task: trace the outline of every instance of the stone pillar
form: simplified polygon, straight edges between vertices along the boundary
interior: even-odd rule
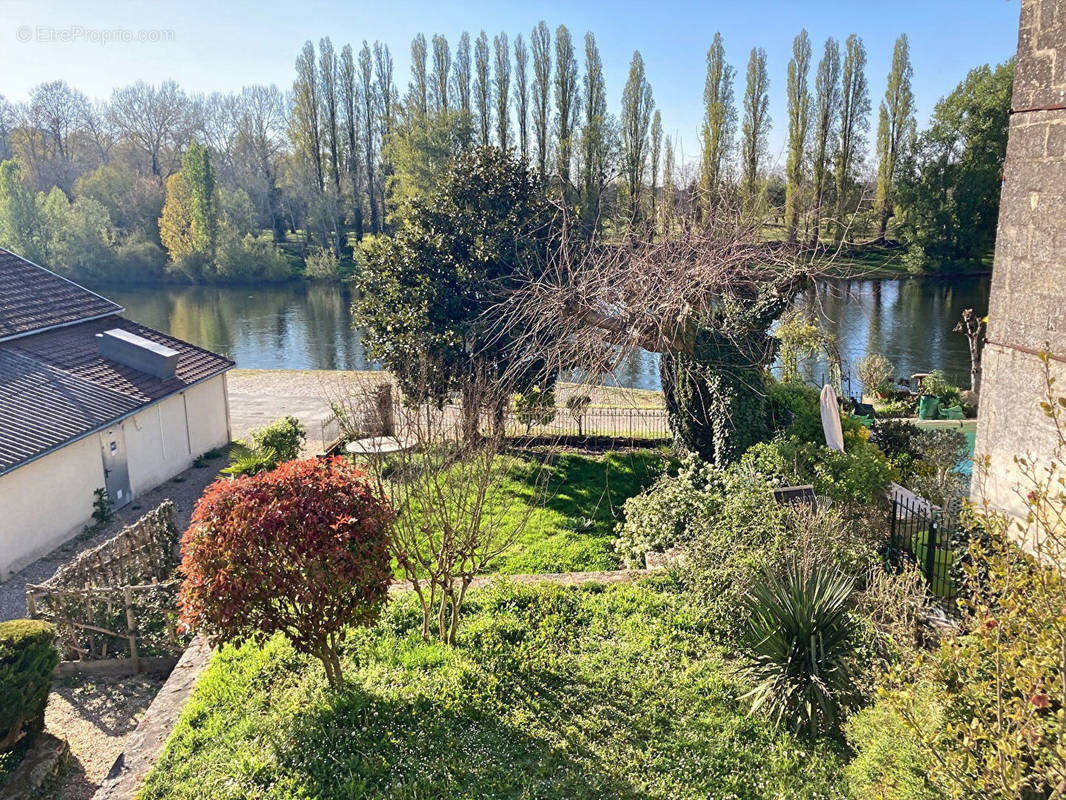
[[[976,453],[990,458],[990,469],[981,477],[976,470],[972,496],[1019,516],[1024,506],[1016,492],[1019,476],[1013,457],[1028,453],[1038,461],[1049,463],[1058,441],[1051,423],[1039,406],[1046,396],[1045,368],[1037,353],[1050,352],[1050,370],[1057,379],[1057,395],[1066,394],[1066,0],[1022,0],[1008,145],[1003,178],[981,390]]]

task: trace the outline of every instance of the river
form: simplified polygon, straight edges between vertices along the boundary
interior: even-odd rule
[[[97,286],[93,288],[123,306],[127,317],[232,358],[241,369],[374,369],[363,348],[360,333],[352,327],[350,289],[339,284],[294,284],[257,286]],[[826,329],[838,337],[846,374],[869,351],[879,352],[893,362],[899,376],[941,368],[951,380],[968,386],[969,358],[966,337],[951,330],[964,308],[972,307],[982,314],[987,310],[990,280],[989,276],[943,279],[824,281],[798,297],[799,306],[818,313]],[[639,353],[622,365],[613,376],[620,386],[659,389],[658,360],[654,354]],[[811,380],[820,381],[825,373],[824,364],[816,361],[804,366]]]

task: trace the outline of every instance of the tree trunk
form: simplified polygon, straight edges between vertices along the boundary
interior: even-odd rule
[[[671,429],[681,445],[704,460],[722,466],[735,462],[751,445],[769,438],[771,432],[769,403],[764,388],[761,365],[754,365],[724,337],[716,336],[712,344],[710,334],[704,334],[697,348],[698,356],[674,353],[661,356],[660,369],[666,408]]]

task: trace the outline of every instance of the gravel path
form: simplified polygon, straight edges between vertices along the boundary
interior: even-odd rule
[[[68,740],[71,756],[60,777],[55,796],[56,800],[90,800],[124,747],[125,737],[136,728],[139,720],[165,680],[164,676],[140,675],[130,677],[74,676],[58,680],[50,695],[45,715],[46,731]]]
[[[25,590],[26,584],[38,584],[50,578],[58,568],[79,553],[99,544],[133,522],[168,498],[175,503],[175,524],[181,532],[187,527],[194,506],[205,486],[217,477],[218,470],[225,466],[225,459],[219,458],[208,462],[203,468],[193,467],[151,491],[138,496],[134,502],[115,512],[113,520],[90,536],[80,535],[25,568],[0,585],[0,621],[26,616]]]

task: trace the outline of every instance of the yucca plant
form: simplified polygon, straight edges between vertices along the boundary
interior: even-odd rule
[[[757,685],[743,697],[752,701],[752,712],[764,708],[777,724],[785,724],[814,738],[820,733],[836,730],[843,710],[854,702],[856,694],[849,663],[857,642],[857,628],[848,612],[849,601],[854,589],[854,580],[831,565],[793,562],[786,567],[783,576],[770,574],[754,584],[744,598],[750,617],[743,639],[752,661],[748,671]]]

